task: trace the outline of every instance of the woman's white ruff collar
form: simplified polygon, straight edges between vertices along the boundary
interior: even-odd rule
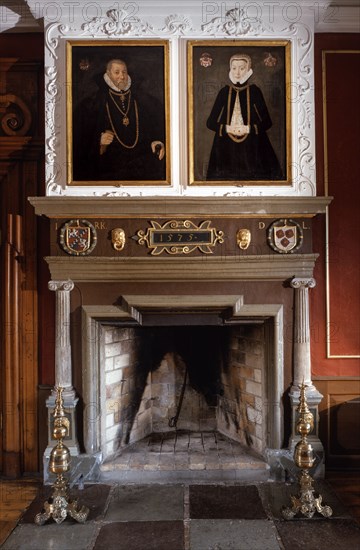
[[[241,85],[242,84],[246,82],[250,77],[253,73],[253,71],[251,68],[240,80],[234,79],[231,74],[231,72],[229,72],[229,78],[234,85],[236,85],[239,81]]]

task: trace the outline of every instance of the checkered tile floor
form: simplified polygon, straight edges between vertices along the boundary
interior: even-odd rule
[[[3,550],[86,550],[275,550],[322,549],[327,550],[331,547],[347,550],[360,548],[360,526],[348,513],[326,482],[317,481],[314,488],[323,495],[324,502],[333,508],[333,517],[326,519],[317,514],[311,519],[299,518],[289,521],[282,519],[281,508],[290,504],[290,494],[298,494],[298,486],[279,483],[235,484],[169,484],[87,485],[83,491],[73,490],[71,496],[91,509],[85,525],[78,524],[69,518],[59,525],[50,520],[42,527],[34,525],[34,518],[51,492],[51,488],[46,485],[35,499],[3,546]]]

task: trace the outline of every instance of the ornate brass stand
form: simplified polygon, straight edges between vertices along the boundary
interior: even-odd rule
[[[63,406],[63,387],[56,387],[57,393],[53,415],[54,419],[53,438],[57,440],[57,445],[51,450],[49,465],[49,470],[57,476],[56,480],[53,485],[53,494],[44,504],[44,508],[40,513],[36,515],[34,520],[37,525],[42,525],[51,517],[58,524],[62,523],[68,515],[80,523],[85,523],[90,509],[84,506],[78,508],[77,500],[71,501],[69,497],[69,485],[67,480],[63,474],[69,471],[71,459],[69,450],[63,443],[63,439],[69,431],[69,421],[65,414]]]
[[[308,407],[305,392],[306,385],[302,384],[300,390],[300,400],[298,408],[299,416],[296,428],[301,437],[295,448],[294,459],[297,466],[302,469],[299,476],[300,492],[299,496],[291,496],[292,507],[283,507],[282,512],[283,517],[288,520],[293,518],[298,512],[309,518],[313,517],[316,511],[321,514],[326,518],[331,516],[333,512],[330,506],[322,506],[322,497],[319,493],[317,499],[314,495],[313,480],[308,471],[313,465],[315,461],[311,444],[307,440],[307,435],[312,431],[314,424],[314,417]]]

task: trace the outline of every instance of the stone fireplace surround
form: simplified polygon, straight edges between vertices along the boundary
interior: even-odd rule
[[[153,257],[148,254],[138,255],[96,255],[96,250],[88,257],[69,257],[57,245],[58,224],[76,218],[107,220],[114,227],[119,227],[124,220],[137,220],[139,228],[152,219],[214,219],[227,221],[235,235],[238,228],[254,222],[269,226],[272,221],[279,218],[306,219],[311,232],[311,218],[324,212],[331,198],[318,197],[202,198],[198,200],[184,197],[160,198],[37,197],[29,199],[38,215],[50,217],[51,256],[46,258],[50,271],[49,288],[56,291],[56,325],[61,334],[56,346],[55,369],[56,384],[65,386],[65,404],[75,420],[77,414],[83,417],[83,436],[80,443],[85,452],[80,454],[76,433],[69,443],[70,449],[77,459],[93,457],[97,464],[102,463],[103,420],[100,413],[99,336],[101,321],[140,325],[152,324],[156,315],[177,322],[186,314],[186,324],[212,319],[209,324],[267,322],[270,327],[270,360],[267,366],[266,384],[263,388],[265,416],[262,456],[267,458],[273,453],[285,452],[295,444],[294,422],[300,384],[304,381],[307,386],[308,401],[315,410],[322,397],[313,385],[311,379],[308,289],[316,285],[312,277],[317,254],[312,253],[310,240],[305,251],[294,254],[276,254],[262,246],[260,254],[190,255]],[[74,283],[82,294],[82,306],[78,308],[70,296]],[[292,415],[291,419],[284,418],[283,404],[288,388]],[[291,424],[290,442],[284,441],[284,426]],[[315,448],[322,450],[316,430],[312,437]],[[81,397],[83,410],[79,414],[76,393]],[[87,479],[95,475],[92,461]],[[45,465],[52,443],[49,437],[49,445],[45,455]],[[70,318],[78,328],[70,332]],[[53,395],[48,400],[49,413],[53,405]],[[293,336],[289,339],[289,326]]]

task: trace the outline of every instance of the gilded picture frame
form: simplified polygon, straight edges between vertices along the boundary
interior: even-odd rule
[[[291,133],[291,43],[287,40],[195,40],[187,42],[188,80],[187,98],[188,102],[188,133],[189,185],[244,186],[268,186],[291,185],[292,178]]]
[[[171,185],[170,146],[169,56],[169,40],[71,40],[66,43],[67,102],[67,184],[71,186],[108,186]]]

